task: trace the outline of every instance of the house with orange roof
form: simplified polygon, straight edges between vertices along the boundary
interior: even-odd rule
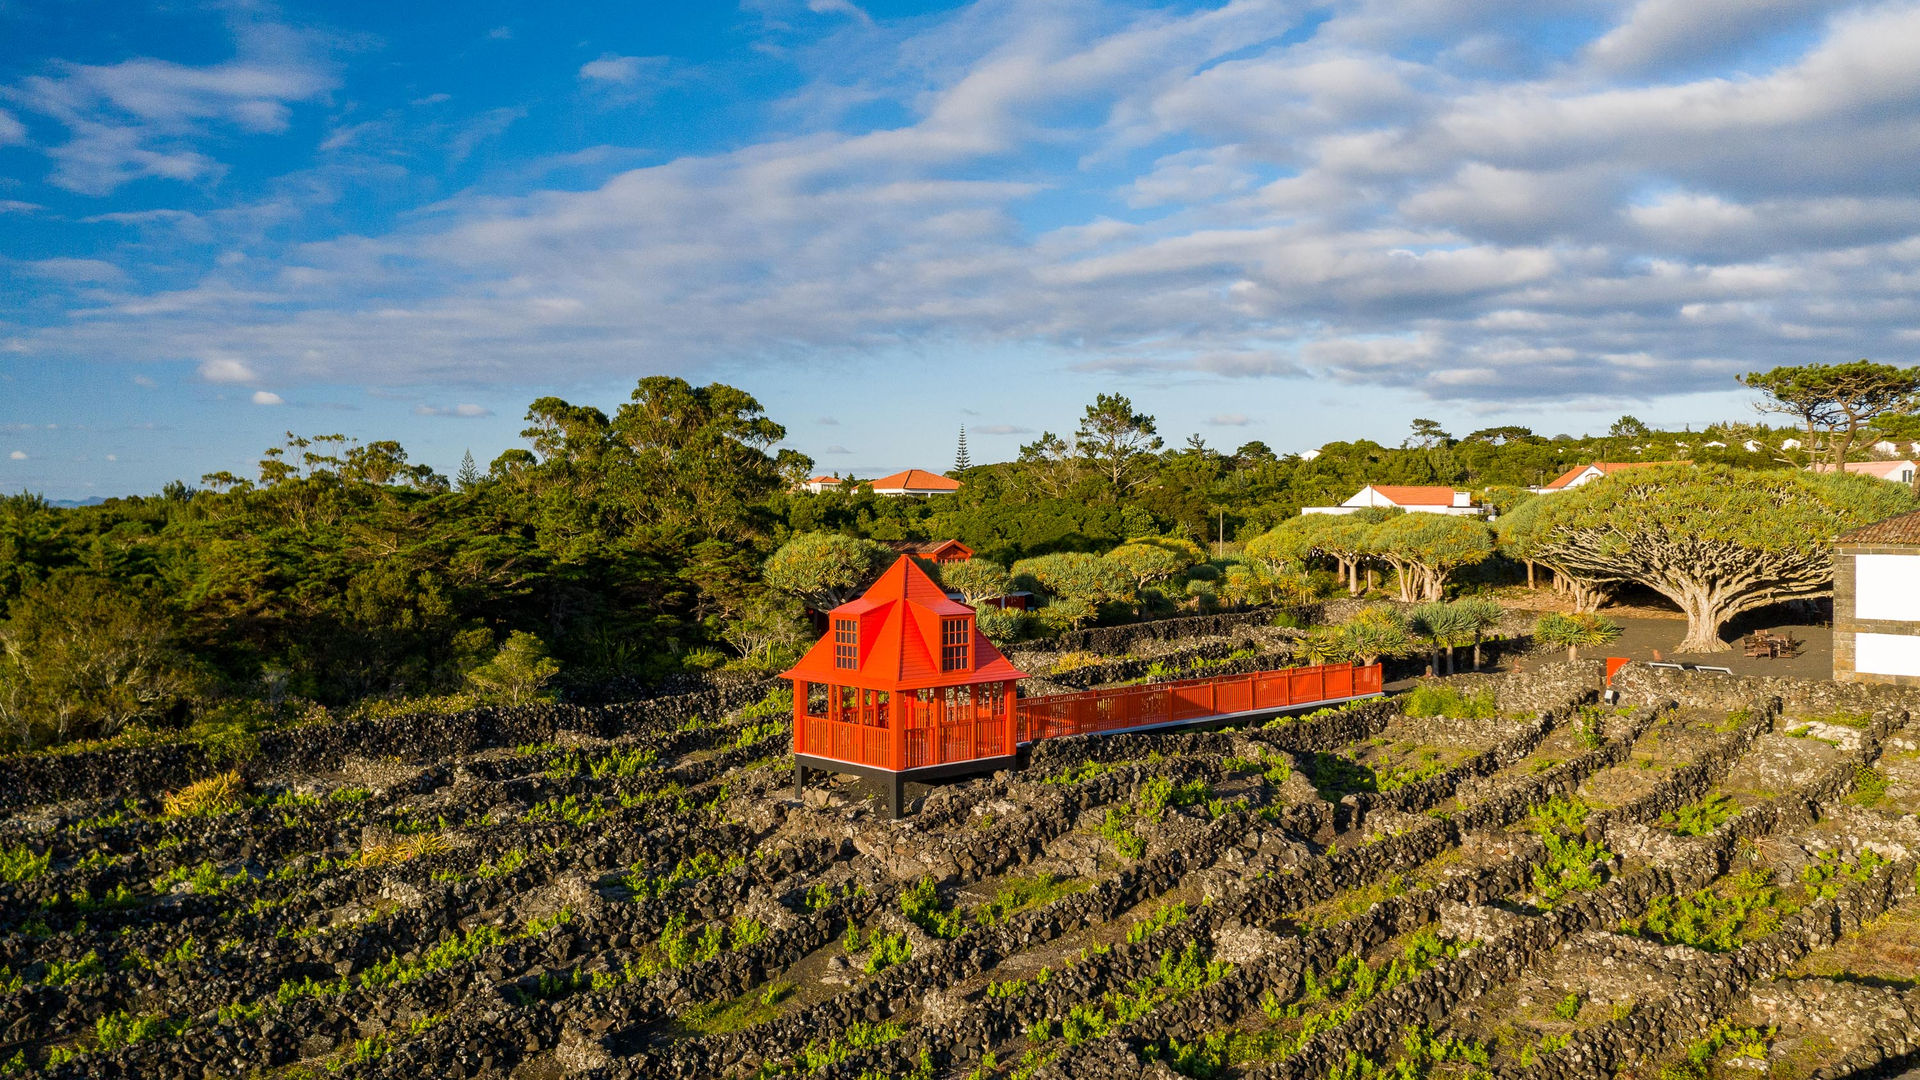
[[[904,496],[923,497],[956,492],[963,486],[960,482],[941,475],[914,468],[909,469],[871,481],[869,485],[876,495],[895,497]]]
[[[1571,468],[1546,485],[1530,489],[1537,494],[1546,494],[1572,489],[1618,471],[1678,463],[1671,461],[1652,462],[1597,462]]]
[[[1370,508],[1398,508],[1408,512],[1435,513],[1459,516],[1479,515],[1483,509],[1473,503],[1471,492],[1458,490],[1448,486],[1386,485],[1368,485],[1340,505],[1328,507],[1303,507],[1302,514],[1346,515]]]
[[[1876,478],[1896,483],[1911,484],[1917,469],[1916,462],[1910,459],[1900,460],[1847,462],[1844,467],[1847,472]],[[1810,471],[1829,473],[1835,470],[1831,464],[1817,464],[1810,467]]]
[[[924,561],[940,564],[969,561],[975,553],[972,548],[957,540],[950,539],[935,541],[921,541],[903,540],[882,542],[898,554],[912,555]]]
[[[837,489],[849,480],[836,476],[816,476],[806,480],[800,485],[802,490],[815,494]]]

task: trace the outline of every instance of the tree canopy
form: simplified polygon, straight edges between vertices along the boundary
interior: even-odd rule
[[[1841,531],[1915,508],[1906,488],[1851,474],[1815,474],[1798,471],[1754,472],[1684,464],[1623,471],[1541,500],[1531,539],[1538,557],[1590,581],[1637,581],[1669,598],[1688,615],[1688,629],[1680,652],[1713,652],[1728,649],[1719,628],[1739,613],[1781,601],[1830,594],[1832,578],[1830,541]]]

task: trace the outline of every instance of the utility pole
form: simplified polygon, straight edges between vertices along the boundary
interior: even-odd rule
[[[1224,557],[1224,507],[1216,507],[1218,518],[1218,525],[1215,558],[1218,559]]]

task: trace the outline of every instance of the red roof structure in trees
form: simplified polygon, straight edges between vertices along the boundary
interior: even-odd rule
[[[910,558],[902,556],[860,597],[829,612],[829,631],[783,678],[893,692],[1020,680],[1024,677],[974,625],[974,609],[954,601]],[[943,641],[955,620],[963,620],[967,646],[964,663],[953,668]],[[846,623],[852,623],[855,667],[844,667],[846,641],[838,639]]]

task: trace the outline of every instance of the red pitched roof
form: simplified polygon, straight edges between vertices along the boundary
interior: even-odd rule
[[[1375,485],[1370,485],[1373,491],[1399,506],[1421,505],[1426,506],[1453,506],[1456,488],[1445,486]]]
[[[1920,545],[1920,510],[1899,515],[1840,534],[1835,541],[1839,545]]]
[[[910,469],[871,481],[870,486],[875,490],[920,490],[950,492],[958,490],[963,484],[944,476],[917,469]]]
[[[938,560],[956,553],[960,554],[962,561],[972,558],[974,552],[970,547],[955,539],[933,541],[884,541],[885,545],[899,553],[923,556]]]
[[[829,621],[852,620],[858,623],[859,668],[851,670],[836,667],[834,634],[831,629],[792,669],[781,674],[784,678],[892,691],[1010,681],[1025,678],[974,625],[972,631],[969,668],[956,671],[940,670],[942,619],[974,615],[974,609],[954,601],[909,557],[901,556],[862,597],[832,610]]]
[[[842,478],[833,476],[817,476],[808,479],[805,483],[816,483],[837,485],[843,482]]]
[[[1622,470],[1656,466],[1676,463],[1664,461],[1660,462],[1595,462],[1585,465],[1575,466],[1545,486],[1546,490],[1557,490],[1562,489],[1590,468],[1596,469],[1605,475]]]

